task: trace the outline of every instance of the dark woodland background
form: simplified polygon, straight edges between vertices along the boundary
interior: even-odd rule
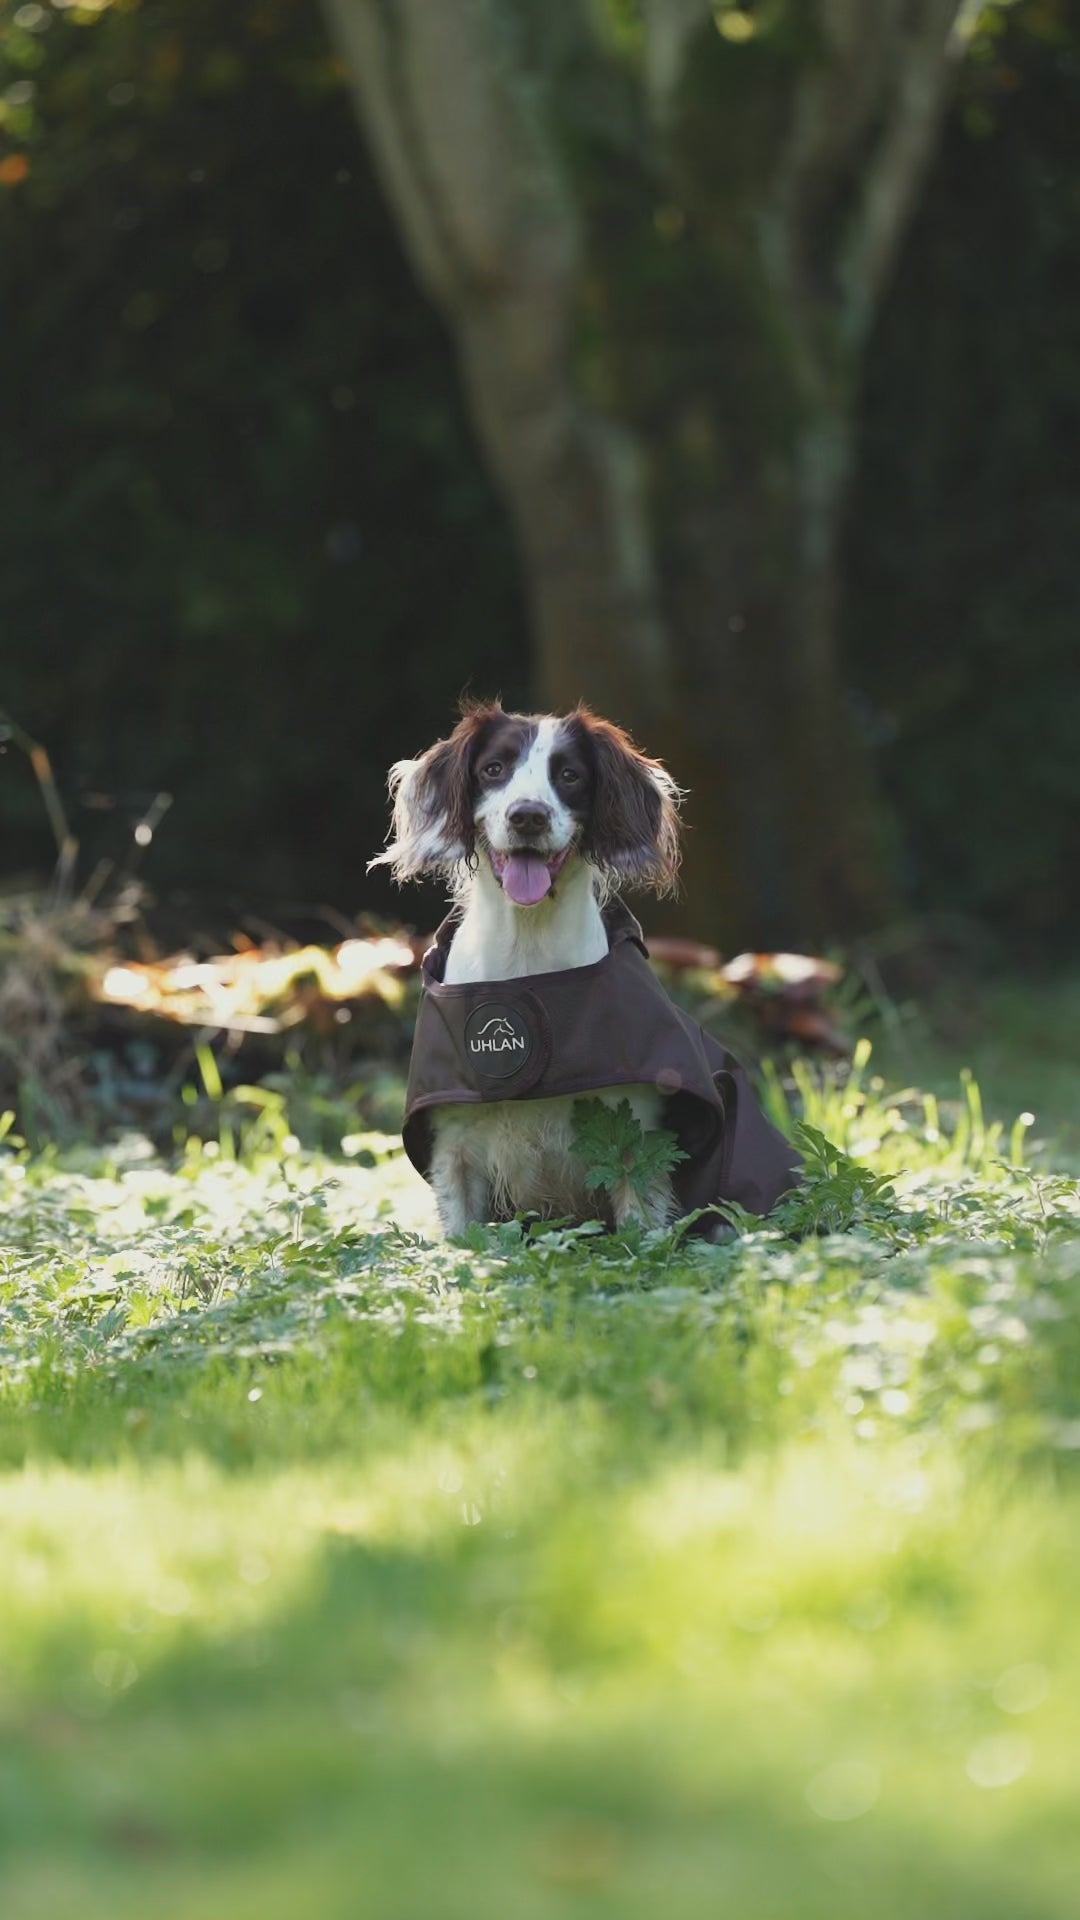
[[[536,683],[518,555],[504,507],[479,453],[444,324],[417,286],[371,166],[321,11],[302,0],[162,0],[126,8],[119,1],[98,19],[21,6],[0,24],[6,160],[0,163],[0,266],[5,333],[0,488],[0,706],[50,752],[88,872],[102,855],[127,860],[133,826],[161,790],[174,796],[141,867],[166,917],[224,926],[244,911],[297,921],[319,909],[395,911],[386,882],[364,871],[383,834],[386,764],[444,732],[463,688],[529,705]],[[966,917],[1020,953],[1051,950],[1080,923],[1080,8],[1060,0],[1021,0],[986,23],[957,76],[946,123],[868,350],[859,400],[859,458],[844,529],[841,622],[846,694],[883,800],[883,851],[903,914]],[[0,767],[5,878],[48,875],[55,847],[26,756],[10,743]],[[718,752],[741,723],[736,710],[717,717]],[[687,932],[705,923],[700,894],[681,909]]]

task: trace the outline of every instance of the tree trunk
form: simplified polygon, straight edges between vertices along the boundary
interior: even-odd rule
[[[836,656],[837,551],[853,450],[859,356],[935,134],[956,0],[818,0],[815,21],[801,0],[758,16],[693,0],[643,0],[631,56],[585,0],[542,9],[520,0],[326,0],[378,166],[418,271],[451,323],[479,434],[518,529],[536,642],[538,701],[566,707],[582,698],[629,727],[689,788],[684,925],[727,946],[821,940],[881,922],[893,900],[876,803]]]

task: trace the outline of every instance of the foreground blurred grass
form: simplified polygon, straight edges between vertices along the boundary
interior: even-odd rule
[[[1003,1165],[1009,1137],[986,1127],[970,1090],[954,1109],[890,1098],[864,1066],[842,1096],[804,1086],[813,1119],[895,1184],[894,1196],[845,1191],[851,1231],[797,1241],[760,1226],[725,1248],[499,1229],[453,1249],[430,1243],[419,1184],[377,1140],[367,1168],[261,1155],[246,1165],[197,1146],[171,1171],[132,1140],[108,1154],[0,1161],[0,1852],[5,1920],[119,1916],[537,1916],[958,1916],[1073,1916],[1080,1863],[1075,1817],[1080,1555],[1080,1200],[1075,1182]]]

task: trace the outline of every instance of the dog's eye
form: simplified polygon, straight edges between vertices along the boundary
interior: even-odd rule
[[[579,783],[581,776],[577,771],[568,767],[561,770],[559,777],[562,784],[567,785],[571,785]]]
[[[503,773],[503,763],[496,759],[494,759],[484,765],[481,770],[484,776],[490,778],[497,778]]]

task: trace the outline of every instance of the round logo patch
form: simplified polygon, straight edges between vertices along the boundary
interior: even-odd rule
[[[506,1078],[520,1070],[528,1061],[533,1048],[533,1038],[529,1025],[518,1011],[505,1004],[487,1003],[474,1009],[465,1023],[465,1045],[470,1065],[479,1078],[494,1080]]]

